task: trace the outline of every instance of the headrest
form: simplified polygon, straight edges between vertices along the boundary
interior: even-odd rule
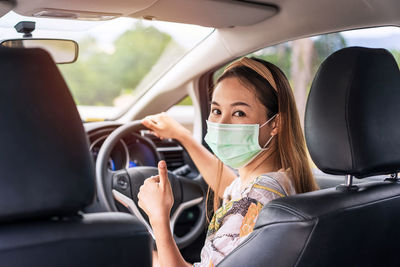
[[[391,54],[385,49],[374,49],[358,47],[350,47],[337,51],[326,59],[319,69],[312,84],[306,108],[305,123],[305,130],[306,140],[311,157],[319,169],[326,173],[342,175],[349,174],[361,178],[368,176],[400,172],[400,72],[395,60]]]
[[[71,95],[58,69],[47,52],[40,49],[30,49],[0,48],[0,123],[1,127],[0,136],[0,221],[7,221],[48,216],[63,215],[76,212],[92,202],[94,195],[94,169],[82,123]]]

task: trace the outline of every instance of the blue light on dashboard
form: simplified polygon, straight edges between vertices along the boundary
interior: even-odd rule
[[[136,167],[137,167],[137,164],[135,162],[131,161],[129,161],[129,168]]]
[[[109,168],[113,171],[115,171],[116,170],[114,161],[110,158],[109,161]]]

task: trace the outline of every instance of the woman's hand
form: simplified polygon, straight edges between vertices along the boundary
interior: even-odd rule
[[[188,267],[193,265],[185,262],[174,240],[169,223],[169,216],[174,201],[173,198],[172,188],[168,179],[166,162],[161,160],[158,164],[159,175],[152,177],[146,179],[144,183],[140,188],[138,195],[138,205],[145,211],[149,218],[151,226],[152,226],[157,246],[159,263],[161,267],[167,267],[171,266],[180,267]]]
[[[179,141],[182,136],[186,134],[191,134],[189,130],[188,130],[182,125],[175,120],[170,117],[164,112],[146,117],[140,122],[148,128],[153,131],[155,135],[161,139],[168,138],[173,138]]]
[[[167,171],[167,167],[165,161],[160,161],[158,164],[159,175],[150,177],[145,180],[143,185],[140,188],[138,195],[138,203],[139,207],[143,209],[149,217],[150,223],[153,227],[156,223],[157,224],[169,223],[170,213],[172,206],[174,202],[172,190],[168,177]]]

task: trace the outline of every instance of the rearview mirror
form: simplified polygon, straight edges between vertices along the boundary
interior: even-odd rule
[[[75,62],[78,56],[78,45],[75,41],[71,40],[57,39],[43,39],[30,38],[26,39],[21,39],[5,40],[0,43],[0,45],[5,47],[20,48],[41,48],[47,51],[52,57],[54,61],[58,64],[72,63]]]

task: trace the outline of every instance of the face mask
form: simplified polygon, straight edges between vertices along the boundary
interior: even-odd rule
[[[205,139],[206,142],[214,153],[224,164],[234,168],[241,168],[249,163],[263,151],[267,150],[269,148],[266,148],[274,136],[271,136],[264,146],[261,148],[258,141],[259,133],[259,129],[268,124],[271,120],[275,118],[276,114],[262,125],[256,124],[225,124],[215,123],[207,121],[208,130]]]

